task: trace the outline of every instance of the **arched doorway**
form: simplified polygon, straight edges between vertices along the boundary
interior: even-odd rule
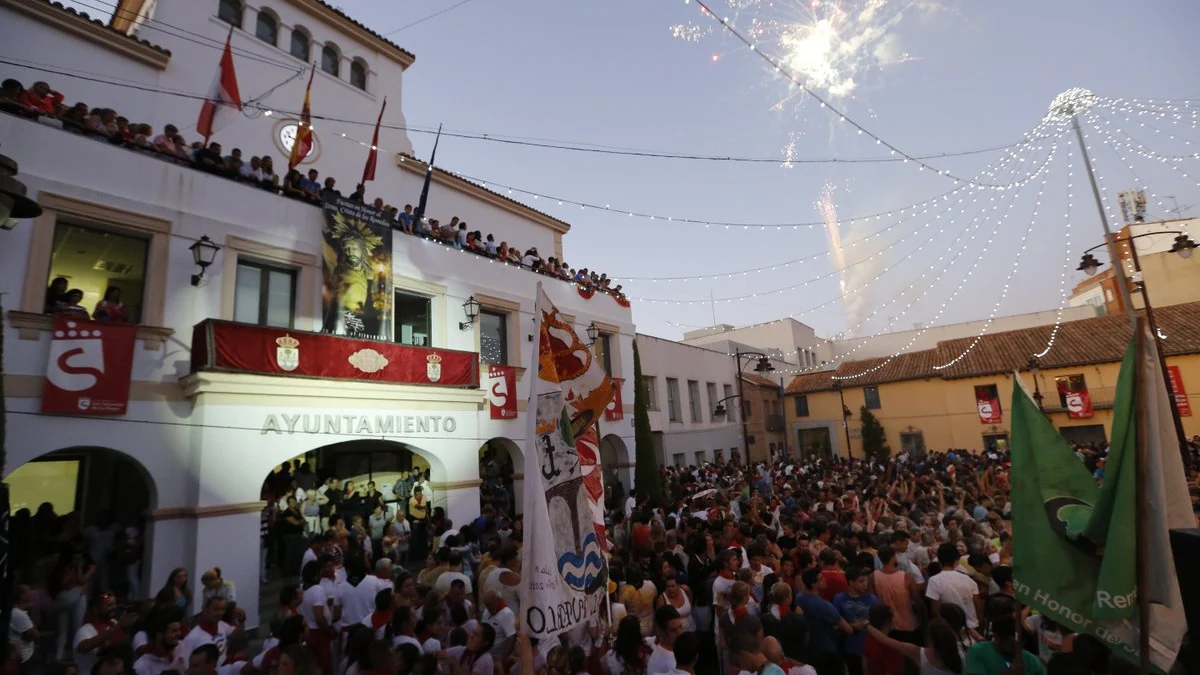
[[[600,457],[601,465],[604,469],[604,477],[606,492],[606,503],[610,501],[617,505],[623,504],[624,495],[627,495],[632,483],[632,476],[629,469],[632,462],[626,444],[622,438],[614,434],[609,434],[601,437],[600,450]]]
[[[4,479],[10,489],[11,523],[11,564],[17,583],[43,585],[45,575],[54,565],[53,560],[64,551],[61,540],[73,541],[97,564],[90,591],[111,590],[122,597],[143,597],[147,592],[142,581],[148,548],[145,544],[146,518],[157,502],[156,488],[150,474],[139,461],[119,451],[104,447],[80,446],[53,451],[17,467]]]
[[[480,513],[486,505],[491,505],[498,515],[511,517],[515,516],[519,508],[520,495],[514,478],[521,469],[519,465],[523,456],[520,447],[509,438],[498,437],[489,440],[480,447],[479,455],[480,497]]]

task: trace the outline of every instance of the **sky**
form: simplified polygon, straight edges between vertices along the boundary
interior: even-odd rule
[[[1200,21],[1200,4],[1190,0],[1132,3],[1113,0],[1011,0],[1003,3],[956,0],[846,0],[813,4],[779,0],[711,0],[712,10],[755,38],[753,52],[699,11],[695,0],[406,0],[341,0],[338,7],[382,34],[445,11],[389,36],[418,57],[405,76],[402,105],[409,125],[643,150],[728,156],[779,157],[780,163],[741,163],[613,156],[443,138],[437,163],[447,170],[530,191],[620,209],[614,213],[512,195],[573,225],[563,244],[567,264],[606,272],[615,279],[723,274],[808,258],[800,263],[731,278],[625,282],[639,332],[676,339],[686,330],[719,322],[741,326],[791,315],[825,335],[862,335],[1056,308],[1079,275],[1074,269],[1083,250],[1102,241],[1099,219],[1074,144],[1060,141],[1052,162],[1018,191],[965,190],[930,211],[850,223],[844,219],[898,209],[954,190],[952,180],[909,163],[783,165],[786,147],[797,157],[878,158],[888,151],[797,90],[765,64],[758,52],[787,57],[814,89],[873,134],[912,156],[1012,145],[1040,121],[1057,93],[1083,86],[1104,97],[1200,100],[1200,77],[1192,46]],[[1110,208],[1118,191],[1138,186],[1150,190],[1149,217],[1156,220],[1176,205],[1198,205],[1184,215],[1200,213],[1199,159],[1169,166],[1105,142],[1103,132],[1127,142],[1124,132],[1165,156],[1194,152],[1182,140],[1200,141],[1200,130],[1162,123],[1158,132],[1106,110],[1107,129],[1085,127]],[[841,279],[825,228],[748,229],[717,227],[627,216],[626,211],[723,222],[782,223],[822,221],[815,202],[830,188],[843,242],[870,237],[843,255],[852,266]],[[936,169],[969,178],[1005,155],[1001,151],[928,161]],[[1028,175],[1050,152],[1050,140],[1033,143],[1008,181]],[[417,155],[428,156],[433,138],[411,133]],[[845,51],[832,64],[820,55],[828,44]]]

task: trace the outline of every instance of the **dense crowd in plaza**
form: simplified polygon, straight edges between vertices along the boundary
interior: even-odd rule
[[[26,89],[18,80],[9,78],[0,85],[0,111],[49,121],[65,130],[101,140],[295,199],[319,205],[330,198],[343,196],[334,177],[321,178],[318,169],[292,169],[279,176],[270,155],[256,155],[244,160],[241,148],[234,148],[226,155],[221,144],[215,141],[187,141],[174,124],[168,124],[157,135],[150,124],[133,122],[109,108],[94,108],[83,102],[65,105],[65,96],[40,80]],[[576,269],[553,256],[543,257],[535,246],[522,250],[506,241],[496,242],[494,235],[473,229],[456,215],[444,224],[437,218],[417,217],[411,203],[401,209],[376,196],[370,203],[391,220],[394,230],[576,284],[586,290],[602,292],[624,300],[623,287],[604,274],[584,268]],[[366,203],[365,186],[360,182],[346,198]],[[65,296],[75,289],[64,289]]]
[[[1014,607],[1007,456],[953,451],[920,458],[900,456],[884,464],[844,460],[801,462],[788,459],[747,469],[736,463],[662,469],[668,508],[653,508],[612,474],[606,488],[611,554],[610,622],[586,626],[559,645],[532,645],[520,634],[521,521],[512,510],[511,481],[486,466],[480,513],[472,523],[453,523],[433,504],[426,472],[405,472],[384,492],[373,483],[319,476],[300,461],[280,468],[264,482],[263,578],[283,578],[276,608],[261,608],[262,627],[249,632],[234,588],[216,568],[200,573],[201,594],[192,592],[193,571],[178,569],[154,595],[137,588],[141,530],[136,523],[115,523],[107,514],[83,528],[73,513],[58,517],[48,505],[15,514],[13,525],[16,600],[7,673],[182,675],[399,675],[409,673],[564,675],[740,675],[1008,675],[1017,653],[1017,622],[1024,637],[1022,662],[1027,675],[1107,675],[1132,669],[1092,635],[1073,635],[1050,619]],[[1081,447],[1077,455],[1099,479],[1103,475],[1105,450]],[[1200,501],[1195,455],[1188,469],[1193,503]],[[1196,672],[1195,656],[1184,650],[1179,672]]]

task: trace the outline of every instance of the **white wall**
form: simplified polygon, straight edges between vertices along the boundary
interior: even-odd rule
[[[696,464],[696,451],[704,451],[706,460],[711,460],[715,449],[723,449],[725,458],[729,459],[731,448],[743,449],[738,399],[724,402],[729,414],[714,418],[712,413],[717,401],[725,397],[724,386],[729,385],[733,394],[737,392],[733,359],[720,352],[638,333],[637,338],[644,377],[654,377],[656,409],[649,411],[652,431],[663,433],[660,463],[672,464],[675,453],[683,453],[687,464]],[[678,379],[680,421],[670,421],[667,378]],[[698,381],[699,385],[701,422],[692,422],[688,388],[688,380]],[[716,400],[710,398],[706,385],[711,382],[716,385]]]
[[[683,343],[731,351],[730,345],[739,344],[766,352],[787,364],[805,366],[815,365],[815,357],[818,341],[812,328],[794,319],[787,318],[738,328],[727,326],[716,327],[685,333]]]

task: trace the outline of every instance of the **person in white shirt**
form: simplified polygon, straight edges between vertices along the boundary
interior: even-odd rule
[[[982,613],[981,600],[976,582],[964,572],[957,569],[961,555],[954,544],[947,543],[940,546],[936,553],[943,570],[930,578],[926,588],[926,595],[932,602],[932,616],[940,616],[940,604],[947,603],[958,605],[966,616],[968,629],[976,640],[982,639],[977,630],[979,625],[978,616]]]
[[[472,583],[470,578],[462,572],[462,556],[459,551],[451,550],[448,555],[449,568],[439,575],[434,585],[434,589],[439,599],[444,599],[449,592],[452,584],[456,580],[461,580],[464,584],[467,594],[473,593]]]
[[[333,613],[333,603],[322,581],[333,581],[334,574],[332,558],[323,554],[319,559],[305,564],[302,570],[303,601],[298,609],[305,622],[308,646],[323,673],[333,673],[332,646],[332,631],[336,618]]]
[[[212,644],[217,648],[218,656],[216,666],[224,665],[227,638],[239,629],[232,624],[222,621],[226,611],[227,603],[225,599],[214,595],[207,600],[195,627],[186,635],[181,644],[183,658],[190,658],[194,651],[203,645]]]
[[[636,507],[636,490],[631,489],[624,505],[624,511],[627,519],[631,518],[633,511]]]
[[[87,615],[87,619],[76,632],[73,641],[74,661],[80,673],[90,673],[100,653],[104,648],[124,645],[129,642],[129,637],[124,631],[130,629],[138,616],[129,612],[123,612],[118,623],[116,616],[116,598],[112,593],[106,592],[100,595]]]
[[[215,644],[207,643],[198,646],[188,657],[187,675],[217,675],[218,659],[223,658]]]
[[[480,618],[482,622],[492,627],[494,631],[494,643],[491,649],[493,656],[501,659],[506,658],[512,650],[516,633],[516,618],[514,612],[500,596],[496,591],[485,591],[483,599],[484,610]]]
[[[692,632],[682,632],[675,641],[673,651],[675,666],[667,675],[695,675],[697,663],[702,642],[700,633]]]
[[[655,610],[656,643],[647,663],[647,675],[666,674],[676,669],[676,659],[673,651],[676,640],[683,631],[683,622],[678,612],[673,606],[665,605]]]
[[[350,586],[343,588],[344,593],[342,599],[341,624],[347,626],[362,622],[370,615],[375,608],[376,600],[380,591],[393,589],[392,574],[392,561],[387,558],[382,558],[376,562],[374,575],[364,577],[357,586]]]
[[[171,606],[156,611],[147,621],[147,631],[150,637],[149,649],[133,663],[133,669],[136,675],[158,675],[167,670],[185,671],[186,662],[180,655],[180,641],[183,634],[183,611],[177,607]]]
[[[34,655],[36,642],[40,636],[28,612],[34,602],[34,597],[30,588],[25,585],[17,585],[14,590],[14,603],[10,620],[9,633],[9,642],[20,647],[20,662],[24,664],[30,662]]]
[[[495,630],[490,624],[480,623],[469,636],[467,644],[461,647],[454,647],[438,652],[438,660],[453,667],[452,672],[464,672],[470,675],[493,675],[494,669],[494,661],[492,655],[496,638]]]

